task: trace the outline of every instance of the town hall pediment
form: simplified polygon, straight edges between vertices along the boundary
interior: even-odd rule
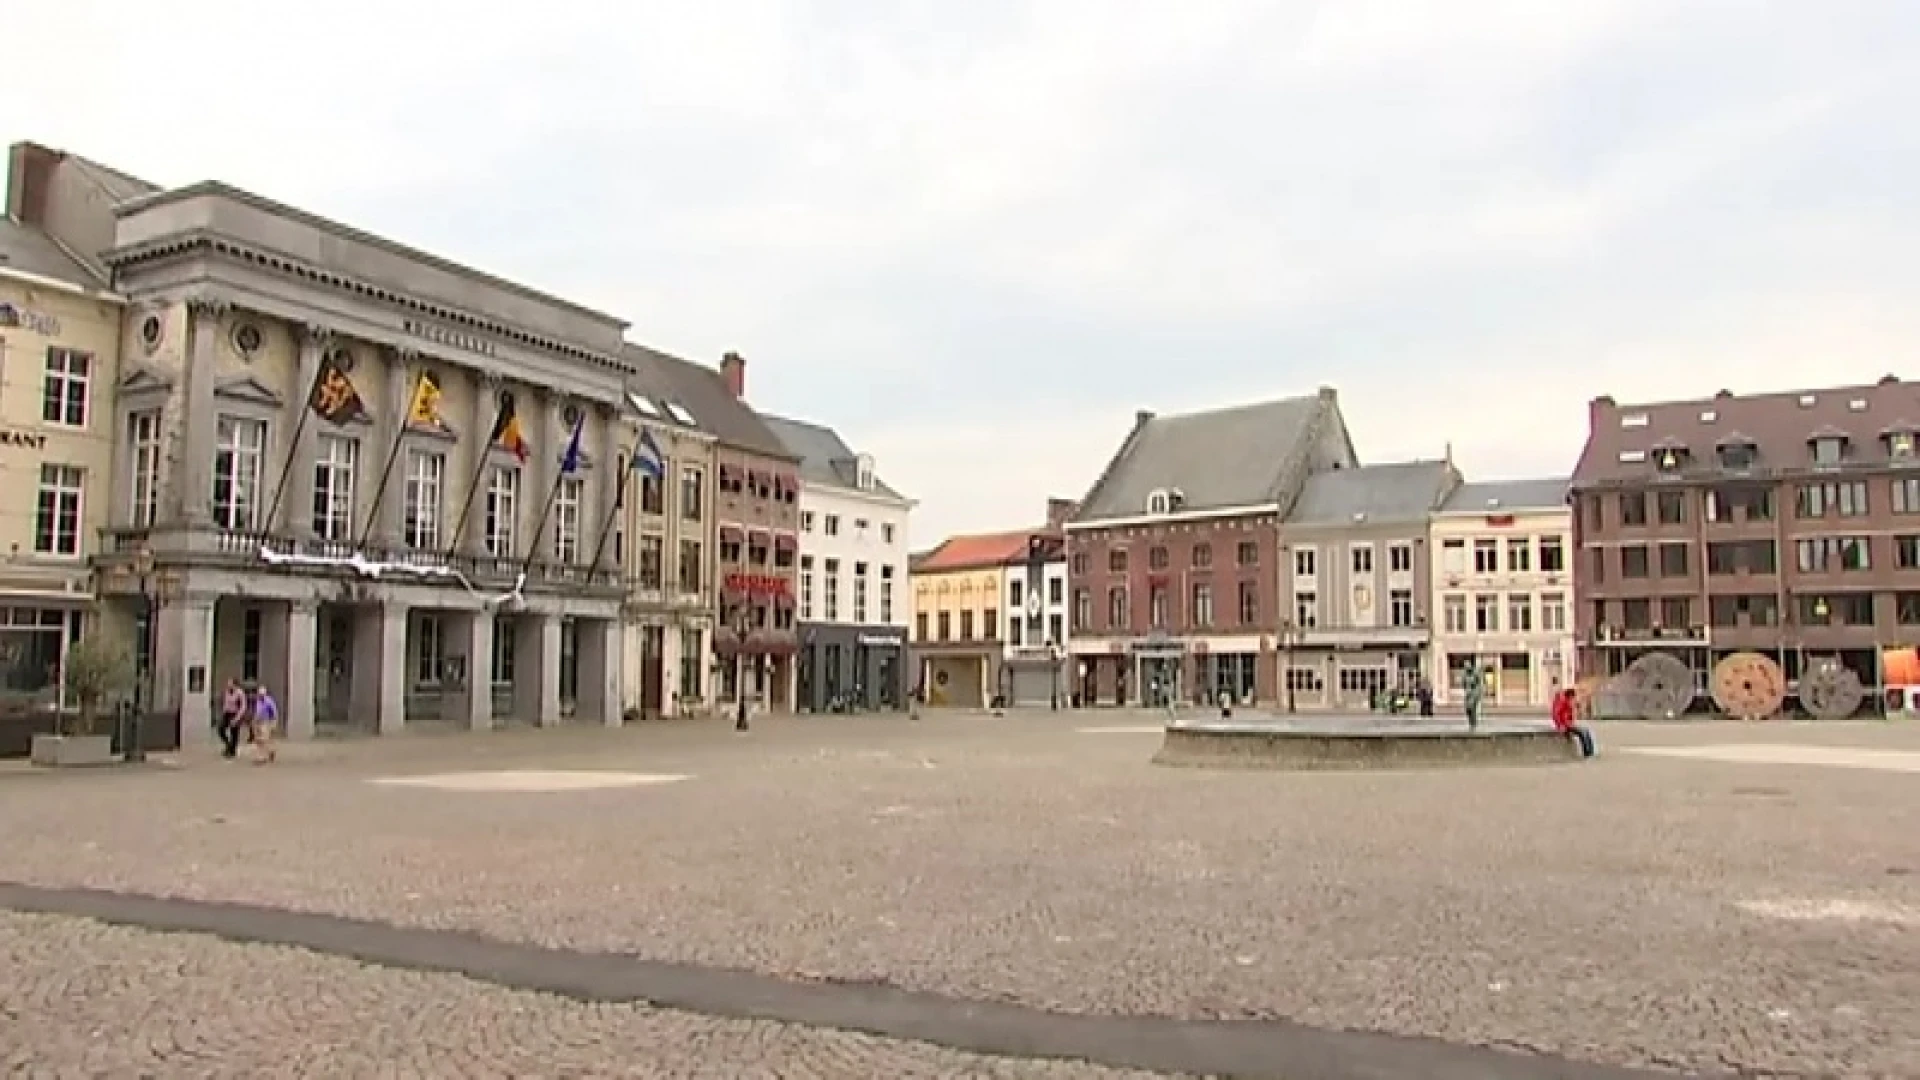
[[[269,409],[278,409],[284,406],[284,398],[277,392],[249,375],[224,381],[216,385],[214,392],[216,397],[227,400]]]
[[[138,395],[149,394],[164,395],[171,391],[173,383],[169,377],[145,366],[136,366],[121,378],[118,387],[118,392],[123,395]]]

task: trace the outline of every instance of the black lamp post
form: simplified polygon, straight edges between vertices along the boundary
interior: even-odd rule
[[[743,732],[750,730],[745,674],[746,666],[746,640],[751,627],[751,612],[744,600],[735,607],[732,621],[737,643],[735,660],[736,682],[736,731]]]
[[[1283,679],[1285,684],[1286,704],[1287,711],[1290,715],[1296,712],[1295,686],[1292,677],[1294,648],[1296,628],[1292,621],[1282,619],[1278,628],[1281,648],[1284,657],[1283,668]]]
[[[142,603],[142,613],[146,626],[140,667],[133,688],[133,699],[122,726],[122,757],[125,762],[137,763],[145,760],[142,732],[143,719],[152,708],[154,685],[154,671],[159,631],[157,624],[157,605],[153,589],[154,557],[151,548],[144,544],[135,552],[133,568],[138,578]]]

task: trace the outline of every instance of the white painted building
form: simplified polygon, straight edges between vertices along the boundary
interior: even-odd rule
[[[1476,660],[1487,673],[1486,703],[1491,706],[1545,708],[1555,691],[1574,678],[1572,538],[1566,478],[1505,482],[1463,484],[1431,519],[1430,538],[1433,626],[1431,669],[1437,701],[1458,703],[1465,665]]]
[[[1070,702],[1071,688],[1067,659],[1070,654],[1071,601],[1063,526],[1077,507],[1071,500],[1049,499],[1046,528],[1028,535],[1023,555],[1006,564],[1001,605],[1005,622],[1002,638],[1001,685],[997,691],[1013,706],[1062,707]]]
[[[914,501],[889,487],[878,475],[872,455],[854,452],[833,429],[775,416],[763,417],[791,452],[801,458],[798,601],[799,654],[797,708],[821,712],[840,702],[862,711],[904,709],[912,684],[905,650],[912,603],[909,581],[909,524]]]

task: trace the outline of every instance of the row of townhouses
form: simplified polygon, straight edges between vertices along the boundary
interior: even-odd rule
[[[1282,703],[1294,709],[1366,708],[1375,692],[1429,681],[1442,701],[1458,690],[1469,662],[1483,667],[1494,705],[1537,707],[1573,677],[1570,513],[1565,479],[1469,485],[1448,459],[1361,466],[1331,388],[1311,396],[1177,416],[1144,412],[1082,500],[1052,502],[1046,526],[1023,532],[953,538],[916,560],[914,639],[930,701],[973,706],[1000,698],[1017,704],[1136,705],[1165,699]]]
[[[10,150],[6,217],[0,221],[0,494],[11,535],[0,583],[0,662],[8,703],[59,706],[64,653],[95,624],[122,631],[138,656],[145,707],[171,738],[205,738],[210,704],[230,678],[278,689],[293,738],[328,726],[390,733],[408,724],[619,723],[629,716],[703,712],[741,699],[774,709],[904,701],[911,505],[830,428],[762,415],[747,403],[745,360],[730,353],[716,369],[628,342],[626,321],[215,182],[167,190],[79,156],[26,143]]]

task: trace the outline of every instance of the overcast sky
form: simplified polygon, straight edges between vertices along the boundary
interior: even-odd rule
[[[59,0],[10,13],[0,137],[42,140],[170,186],[213,177],[631,318],[633,339],[697,359],[742,351],[756,407],[828,423],[878,458],[883,476],[921,500],[914,540],[1029,523],[1048,495],[1084,494],[1142,407],[1181,411],[1338,387],[1363,461],[1453,453],[1468,474],[1487,479],[1570,470],[1591,396],[1674,397],[1911,375],[1920,329],[1920,5],[1907,0],[1184,0],[764,0],[444,5],[395,0],[297,5],[178,0],[131,18],[109,0]]]

